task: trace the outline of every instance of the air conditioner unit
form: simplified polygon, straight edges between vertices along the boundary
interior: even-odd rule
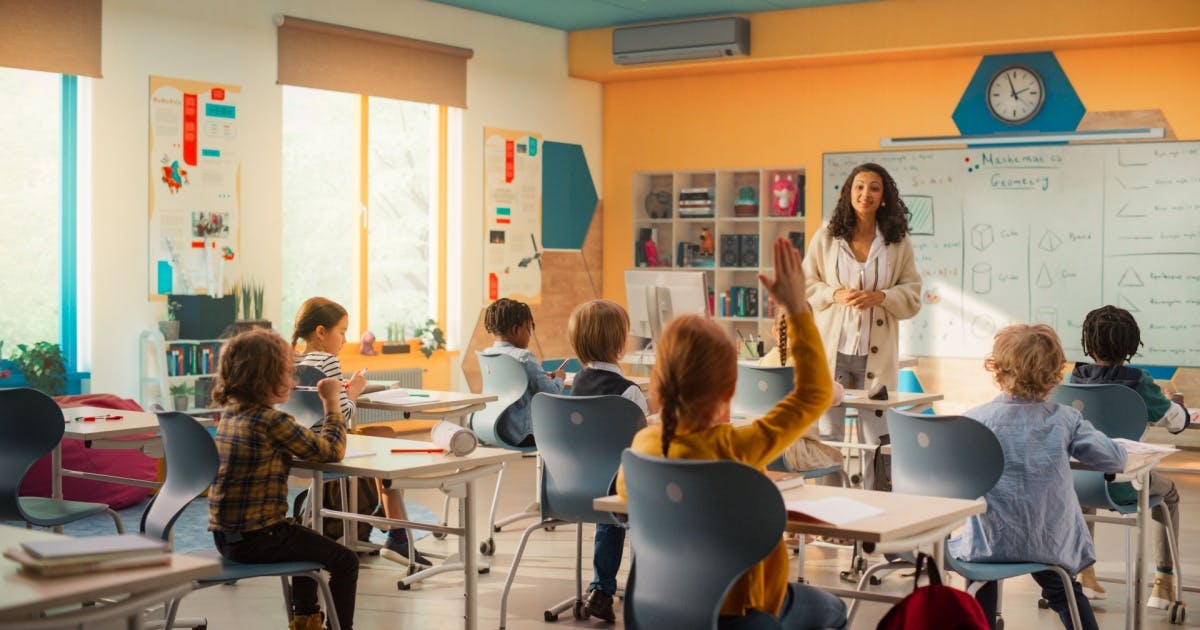
[[[621,27],[613,30],[613,63],[625,65],[748,55],[750,51],[750,25],[747,19],[739,17],[718,18],[640,26]]]

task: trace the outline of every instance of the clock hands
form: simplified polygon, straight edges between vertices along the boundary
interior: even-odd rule
[[[1005,76],[1010,86],[1010,92],[1014,100],[1017,100],[1017,96],[1018,92],[1017,92],[1010,76],[1007,73]]]

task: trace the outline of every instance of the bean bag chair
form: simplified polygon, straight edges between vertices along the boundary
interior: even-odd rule
[[[82,440],[64,439],[62,444],[63,466],[67,469],[148,480],[155,480],[157,476],[157,459],[146,456],[136,449],[85,448]],[[64,477],[62,482],[64,499],[108,504],[113,510],[135,505],[145,500],[150,492],[147,488],[82,479]],[[108,408],[118,410],[143,411],[135,401],[108,394],[86,394],[55,397],[56,402],[63,408],[86,406]],[[20,495],[49,497],[51,493],[51,456],[48,454],[37,462],[25,477],[20,488]],[[138,435],[114,440],[137,440]]]

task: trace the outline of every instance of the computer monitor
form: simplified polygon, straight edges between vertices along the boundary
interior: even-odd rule
[[[626,294],[631,327],[630,336],[644,339],[644,344],[635,344],[634,348],[642,347],[647,348],[660,337],[663,326],[675,316],[685,314],[709,315],[709,299],[707,287],[707,274],[702,271],[646,269],[625,270]]]

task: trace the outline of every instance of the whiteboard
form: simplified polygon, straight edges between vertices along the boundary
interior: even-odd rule
[[[824,154],[822,209],[829,220],[845,178],[861,162],[879,162],[893,176],[912,215],[910,222],[917,266],[923,277],[922,309],[916,317],[901,323],[900,354],[945,357],[984,357],[990,351],[995,331],[1013,322],[1044,322],[1056,328],[1069,359],[1082,360],[1081,321],[1089,310],[1109,303],[1129,310],[1138,321],[1144,346],[1134,363],[1179,366],[1200,366],[1200,142],[1036,146]]]

